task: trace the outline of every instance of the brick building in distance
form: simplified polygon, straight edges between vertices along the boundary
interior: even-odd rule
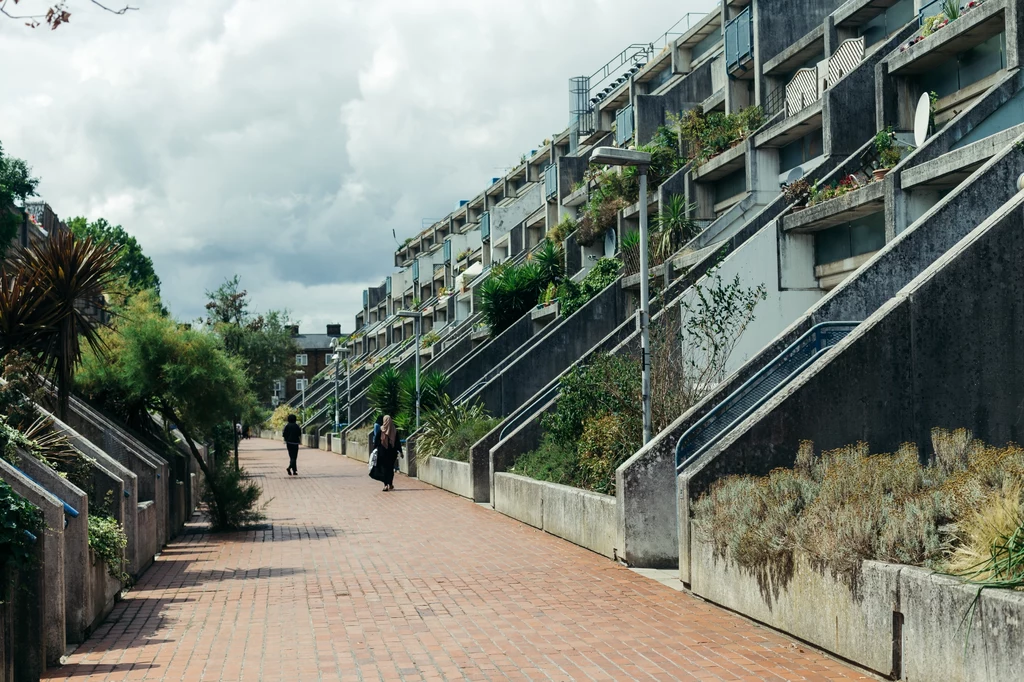
[[[292,335],[297,347],[293,370],[290,375],[274,383],[274,405],[287,401],[302,391],[303,385],[308,386],[314,377],[328,366],[328,356],[332,354],[331,341],[341,337],[340,324],[327,324],[325,333],[302,334],[298,325],[290,325]]]

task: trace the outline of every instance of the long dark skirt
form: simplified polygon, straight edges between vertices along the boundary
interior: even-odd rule
[[[381,482],[386,485],[393,485],[394,469],[398,455],[398,451],[379,451],[377,457],[377,462],[370,474],[372,478]]]

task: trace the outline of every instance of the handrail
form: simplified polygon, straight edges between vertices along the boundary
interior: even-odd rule
[[[26,529],[23,529],[23,532],[29,541],[30,542],[34,544],[37,540],[37,536],[32,533]]]
[[[855,321],[821,322],[812,327],[687,429],[677,442],[675,450],[677,473],[681,473],[723,435],[760,407],[781,388],[802,372],[822,354],[841,340],[860,323]],[[800,363],[795,370],[787,373],[773,383],[769,381],[773,372],[784,368],[787,363],[800,358],[806,351],[811,351],[809,356]],[[714,430],[715,422],[722,416],[729,416],[729,410],[734,407],[742,408],[737,416],[730,419],[724,427]],[[755,400],[744,408],[744,400],[756,393],[763,385],[767,389]],[[839,335],[832,341],[826,336],[827,330],[834,330],[833,335]],[[693,449],[689,453],[684,449],[688,444]],[[704,443],[698,440],[703,437]]]
[[[518,414],[507,420],[503,428],[499,433],[499,441],[504,440],[506,433],[509,429],[522,423],[524,417],[533,416],[535,407],[543,404],[555,396],[558,392],[561,384],[557,382],[552,387],[520,409]]]
[[[65,514],[73,518],[77,518],[80,515],[78,511],[64,500],[47,489],[40,483],[30,476],[20,468],[17,468],[20,474],[34,484],[45,490],[57,500],[62,503]]]

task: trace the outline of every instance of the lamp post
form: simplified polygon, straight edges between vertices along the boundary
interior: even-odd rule
[[[415,319],[415,345],[414,354],[415,376],[415,396],[416,400],[415,415],[415,427],[417,431],[420,426],[420,356],[421,330],[423,313],[419,311],[413,311],[401,310],[396,313],[399,317]]]
[[[345,358],[346,378],[346,424],[350,426],[352,422],[351,411],[351,373],[349,353],[350,353],[350,348],[346,345],[342,347],[342,352]]]
[[[340,380],[340,369],[339,348],[339,339],[335,338],[331,340],[331,347],[334,352],[335,375],[334,388],[334,429],[336,430],[340,420],[339,402]]]
[[[303,378],[303,383],[301,391],[301,403],[303,412],[303,416],[305,416],[306,402],[305,381]],[[301,370],[295,370],[294,375],[298,376],[305,377],[305,371]]]
[[[589,161],[593,164],[623,166],[634,166],[638,169],[639,181],[640,264],[640,322],[642,357],[642,395],[644,444],[648,443],[652,437],[651,399],[650,392],[651,379],[649,325],[648,218],[647,173],[651,160],[650,153],[612,147],[601,147],[594,150]]]

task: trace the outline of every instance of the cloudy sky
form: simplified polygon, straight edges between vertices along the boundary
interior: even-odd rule
[[[307,332],[337,321],[350,331],[365,286],[378,284],[393,269],[394,229],[400,240],[419,232],[424,220],[444,217],[459,199],[469,199],[526,152],[568,124],[568,77],[591,73],[631,43],[652,41],[688,12],[708,10],[711,0],[373,0],[132,0],[140,10],[114,17],[84,0],[67,0],[72,22],[53,31],[0,20],[0,87],[0,142],[7,153],[27,160],[41,179],[40,194],[62,218],[83,215],[122,224],[154,259],[167,301],[176,316],[187,319],[201,315],[205,292],[237,272],[259,309],[287,308]],[[40,11],[55,0],[21,0],[17,12]]]

